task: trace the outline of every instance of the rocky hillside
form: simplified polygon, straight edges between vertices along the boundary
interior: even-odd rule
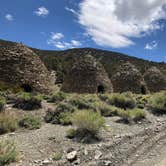
[[[165,75],[166,73],[166,63],[160,62],[162,63],[153,62],[133,57],[120,53],[102,50],[95,49],[91,48],[81,48],[77,49],[73,49],[62,51],[56,51],[40,50],[34,49],[34,50],[41,58],[49,69],[54,69],[58,72],[58,76],[59,80],[63,80],[63,76],[69,68],[77,58],[77,56],[83,55],[90,54],[99,60],[104,66],[109,75],[110,79],[114,73],[118,70],[120,66],[126,62],[130,62],[130,63],[135,65],[140,72],[143,73],[148,69],[154,66],[161,70]]]
[[[143,73],[149,68],[153,66],[155,66],[159,69],[165,74],[166,74],[166,64],[162,62],[160,63],[152,62],[134,57],[129,56],[124,54],[108,51],[95,49],[91,48],[85,48],[73,49],[62,51],[56,51],[42,50],[31,48],[34,52],[38,54],[50,71],[51,70],[56,70],[57,72],[58,77],[58,81],[63,81],[64,75],[69,68],[77,58],[77,56],[83,55],[90,54],[98,59],[104,66],[109,75],[110,79],[112,76],[119,68],[124,62],[129,62],[133,64],[139,69],[141,73]],[[13,43],[8,41],[0,40],[0,44],[1,43],[8,45],[10,45]]]

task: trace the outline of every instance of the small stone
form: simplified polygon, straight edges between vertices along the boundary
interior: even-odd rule
[[[79,165],[81,161],[79,160],[81,159],[77,159],[74,163],[74,165]]]
[[[42,164],[47,165],[52,163],[53,162],[47,159],[45,159],[42,163]]]
[[[88,155],[88,152],[86,148],[84,151],[84,155]]]
[[[98,159],[102,156],[102,152],[98,150],[96,150],[95,153],[95,157],[93,157],[97,160]]]
[[[15,134],[15,132],[11,133],[9,133],[9,136],[14,136]]]
[[[111,161],[104,161],[104,165],[107,166],[111,166],[112,162],[111,164]]]
[[[67,154],[67,160],[72,162],[73,161],[77,159],[77,151],[73,151]]]
[[[117,139],[121,138],[121,135],[116,135],[115,138],[119,138]]]

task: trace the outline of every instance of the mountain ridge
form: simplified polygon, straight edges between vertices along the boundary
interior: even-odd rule
[[[57,71],[58,81],[58,82],[62,82],[64,77],[64,76],[70,67],[72,66],[73,62],[77,60],[77,56],[83,56],[89,54],[90,54],[100,61],[103,65],[108,73],[109,77],[111,78],[113,74],[117,71],[120,66],[121,65],[126,62],[129,62],[135,65],[142,74],[148,69],[153,66],[157,67],[159,69],[165,74],[166,74],[166,63],[162,62],[154,62],[131,56],[121,53],[110,51],[92,48],[76,48],[65,50],[60,51],[54,50],[43,50],[30,47],[29,48],[31,49],[39,56],[49,70],[53,70]],[[11,44],[15,44],[18,42],[13,42],[5,40],[0,40],[0,45],[6,45],[10,46]]]

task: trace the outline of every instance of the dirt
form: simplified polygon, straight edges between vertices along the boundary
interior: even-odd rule
[[[157,117],[147,112],[147,120],[140,122],[137,124],[124,124],[119,122],[119,117],[114,117],[106,118],[106,122],[107,130],[103,130],[100,134],[101,138],[101,141],[88,144],[83,144],[66,138],[66,131],[72,126],[64,126],[48,124],[43,122],[43,124],[41,128],[37,130],[19,130],[15,133],[11,133],[0,136],[0,139],[7,139],[11,140],[15,142],[20,153],[21,158],[19,162],[11,164],[10,166],[37,166],[41,165],[62,166],[70,166],[75,165],[86,166],[105,166],[103,165],[120,166],[165,166],[166,164],[166,116],[161,116]],[[44,102],[43,105],[43,109],[36,111],[30,113],[35,116],[39,116],[43,117],[47,108],[50,107],[54,108],[54,106]],[[73,150],[77,151],[77,158],[74,162],[69,162],[66,157],[69,151],[73,151]],[[53,161],[52,158],[55,153],[62,153],[62,158],[57,161]],[[46,161],[49,161],[49,165]]]

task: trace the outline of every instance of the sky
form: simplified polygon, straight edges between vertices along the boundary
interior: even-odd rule
[[[119,52],[152,61],[166,62],[166,0],[90,0],[0,0],[0,39],[21,42],[32,47],[47,50],[64,50],[72,48],[80,48],[89,47]]]

